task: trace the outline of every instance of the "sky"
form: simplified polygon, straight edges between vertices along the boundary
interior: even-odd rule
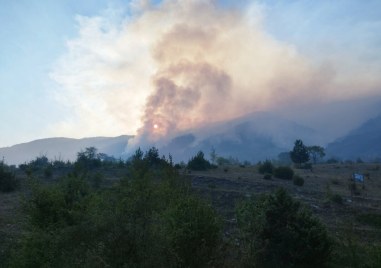
[[[139,140],[152,140],[213,122],[222,121],[258,111],[272,111],[307,125],[326,130],[326,136],[332,140],[368,118],[381,113],[381,2],[377,0],[323,0],[277,1],[269,0],[247,1],[174,0],[158,1],[88,0],[78,1],[74,0],[56,1],[0,0],[0,98],[1,114],[0,147],[47,137],[67,137],[112,136],[127,134],[138,134]]]

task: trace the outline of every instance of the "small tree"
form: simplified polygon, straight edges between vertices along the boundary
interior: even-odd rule
[[[102,166],[101,165],[101,161],[97,152],[97,149],[94,147],[89,147],[84,150],[86,151],[82,151],[77,154],[77,160],[75,164],[76,168],[79,169],[91,169]]]
[[[316,164],[318,160],[322,159],[325,155],[325,151],[323,147],[314,145],[316,146],[311,146],[307,147],[309,154],[314,163],[315,164]]]
[[[238,209],[237,218],[242,237],[243,246],[245,250],[244,265],[248,267],[324,267],[330,256],[332,245],[331,240],[324,225],[307,210],[300,202],[295,200],[283,189],[279,189],[273,194],[267,195],[263,195],[259,198],[244,202]]]
[[[309,152],[307,147],[303,144],[302,140],[296,140],[292,151],[290,151],[290,156],[292,161],[299,166],[303,163],[310,161],[309,160]]]
[[[274,170],[274,167],[271,161],[269,160],[264,161],[263,163],[259,163],[258,166],[258,170],[260,174],[266,174],[264,173],[272,174]]]
[[[8,169],[10,168],[6,165],[5,165],[3,161],[0,161],[0,192],[10,192],[15,190],[18,186],[18,181],[15,177],[15,174]]]
[[[204,158],[204,153],[201,151],[199,151],[196,156],[195,156],[189,160],[187,167],[192,170],[206,170],[211,168],[211,163]]]
[[[276,178],[287,180],[291,180],[293,178],[294,172],[292,169],[292,168],[285,166],[281,166],[276,168],[275,168],[273,173]]]

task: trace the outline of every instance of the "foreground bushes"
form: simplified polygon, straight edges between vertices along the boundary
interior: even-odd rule
[[[292,179],[294,175],[294,171],[289,167],[285,166],[281,166],[276,168],[275,167],[273,174],[276,178],[287,180],[292,180]]]
[[[234,245],[223,241],[220,220],[213,208],[200,198],[191,193],[190,183],[179,176],[171,161],[159,156],[158,150],[153,148],[144,154],[140,149],[129,161],[125,170],[126,176],[112,186],[102,187],[88,176],[86,172],[70,174],[58,183],[43,185],[34,182],[24,204],[27,224],[22,236],[16,245],[9,261],[5,267],[225,267],[223,255],[236,255],[222,249],[237,249],[242,258],[234,258],[232,267],[322,267],[329,257],[331,250],[331,242],[323,225],[283,190],[244,202],[237,208],[237,216],[240,238],[234,236]]]
[[[296,201],[284,190],[280,189],[273,194],[267,195],[242,203],[238,209],[238,223],[240,227],[244,250],[243,256],[244,266],[251,267],[323,267],[328,260],[331,252],[332,243],[325,228],[318,219],[312,216],[310,212],[303,207],[300,202]]]
[[[199,151],[196,156],[193,157],[189,160],[187,165],[188,169],[200,171],[205,170],[212,168],[212,166],[209,161],[204,158],[204,153],[201,151]]]
[[[84,177],[73,175],[65,177],[59,184],[46,186],[34,184],[30,198],[26,200],[24,206],[28,221],[27,229],[9,262],[9,267],[205,267],[211,262],[220,242],[221,237],[219,220],[213,209],[204,202],[190,194],[189,187],[177,174],[170,164],[149,154],[144,156],[140,154],[132,160],[127,178],[120,179],[119,184],[107,189],[93,190]]]
[[[11,192],[15,190],[18,186],[18,181],[15,177],[14,173],[13,173],[10,171],[8,166],[6,165],[1,161],[0,164],[0,192]]]

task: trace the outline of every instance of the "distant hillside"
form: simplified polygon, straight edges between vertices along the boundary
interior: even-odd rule
[[[34,159],[38,156],[44,155],[53,160],[56,159],[65,160],[75,160],[78,152],[88,147],[97,147],[98,151],[116,157],[120,157],[125,150],[128,140],[131,136],[123,135],[116,137],[99,137],[78,139],[66,138],[51,138],[36,140],[31,142],[19,144],[10,147],[0,148],[0,158],[4,158],[5,162],[9,164],[20,164]]]
[[[255,162],[266,159],[276,158],[280,152],[289,151],[296,139],[302,139],[306,145],[323,145],[317,132],[312,129],[282,118],[277,115],[263,112],[251,114],[225,122],[220,122],[182,133],[166,142],[160,142],[158,146],[161,154],[167,155],[171,154],[176,162],[189,160],[197,151],[202,150],[208,158],[212,148],[216,150],[217,156],[231,157]],[[100,152],[117,157],[128,157],[125,152],[130,136],[120,136],[118,137],[100,137],[79,139],[63,138],[55,138],[43,139],[4,148],[0,148],[0,158],[4,157],[7,164],[20,164],[34,159],[38,156],[45,155],[50,159],[75,160],[78,152],[88,147],[94,146]],[[144,151],[153,145],[146,144],[139,144]]]
[[[254,162],[265,159],[276,158],[280,152],[287,151],[291,149],[296,139],[301,139],[307,144],[320,144],[320,137],[316,131],[312,129],[282,118],[276,115],[268,113],[257,113],[248,115],[236,119],[193,130],[191,133],[185,133],[171,140],[168,145],[161,148],[161,152],[173,154],[175,160],[182,160],[186,161],[199,150],[203,150],[207,157],[213,147],[216,151],[217,155],[225,157],[233,157],[242,160],[248,160]]]
[[[359,156],[362,160],[371,161],[381,157],[381,116],[376,117],[367,121],[359,127],[352,131],[347,135],[343,137],[328,145],[326,151],[327,151],[327,155],[337,157],[341,159],[347,159],[356,160]]]

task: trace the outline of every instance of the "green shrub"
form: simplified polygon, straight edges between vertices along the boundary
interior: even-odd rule
[[[49,179],[50,178],[53,176],[53,171],[52,166],[49,166],[44,169],[44,174],[45,178]]]
[[[292,180],[292,179],[294,175],[294,171],[289,167],[285,166],[281,166],[281,167],[276,168],[273,173],[273,175],[277,178],[287,180]]]
[[[293,180],[293,184],[299,186],[303,186],[304,184],[304,179],[301,177],[297,175],[294,175]]]
[[[381,214],[371,213],[365,213],[358,215],[357,218],[356,218],[358,222],[365,224],[381,229]]]
[[[3,192],[11,192],[17,189],[19,183],[15,176],[15,174],[11,172],[7,166],[2,162],[0,162],[0,191]]]
[[[204,267],[209,266],[221,241],[220,222],[212,207],[193,195],[190,189],[190,183],[179,177],[177,172],[165,159],[157,158],[154,150],[150,154],[142,155],[129,162],[127,176],[111,187],[105,188],[90,187],[84,176],[68,175],[58,184],[41,185],[35,184],[24,205],[28,223],[10,259],[10,267]]]
[[[243,266],[250,267],[323,267],[329,259],[332,246],[331,240],[324,225],[307,210],[300,202],[295,200],[283,189],[279,189],[273,194],[261,196],[242,203],[237,210],[237,218],[242,240],[244,251],[243,262]]]
[[[258,167],[258,171],[260,174],[264,174],[267,173],[272,174],[274,169],[274,167],[271,161],[269,160],[264,161],[263,163],[259,163]]]
[[[264,180],[271,180],[272,178],[272,174],[265,174],[263,177]]]
[[[201,200],[193,197],[183,198],[172,208],[166,213],[166,236],[170,239],[170,244],[176,259],[181,260],[179,264],[182,267],[205,267],[209,260],[215,254],[217,247],[220,242],[220,223],[214,211]]]
[[[206,170],[211,168],[211,165],[209,161],[204,158],[204,153],[201,151],[199,151],[196,156],[192,157],[188,162],[188,166],[187,164],[188,169],[195,170]]]
[[[332,194],[329,199],[330,199],[331,202],[338,204],[343,204],[343,200],[342,196],[336,193],[337,194]]]

